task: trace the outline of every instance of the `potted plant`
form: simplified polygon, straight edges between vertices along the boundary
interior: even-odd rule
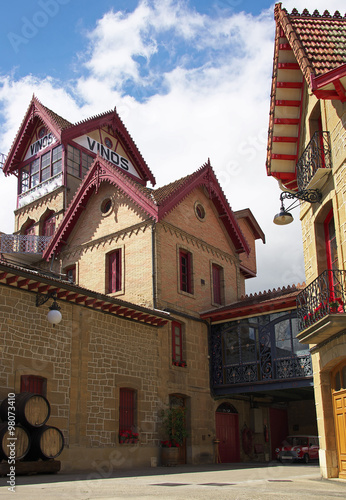
[[[166,438],[165,440],[161,441],[161,465],[177,465],[179,462],[179,449],[183,444],[185,439],[188,435],[186,429],[185,408],[181,407],[175,407],[162,410],[161,414],[162,424]]]
[[[131,430],[127,429],[129,430],[124,430],[120,432],[119,437],[119,443],[121,444],[136,443],[138,442],[139,434],[131,431]]]
[[[329,302],[330,313],[339,313],[344,311],[343,307],[344,303],[343,302],[340,298],[336,298],[335,300]]]

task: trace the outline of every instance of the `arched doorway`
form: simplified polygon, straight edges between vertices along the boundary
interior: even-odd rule
[[[338,457],[339,477],[346,480],[346,359],[332,371],[331,378],[334,417]]]
[[[237,410],[230,403],[222,403],[217,409],[215,414],[216,430],[216,436],[219,441],[219,454],[221,463],[240,462],[240,448],[239,425],[239,418]]]

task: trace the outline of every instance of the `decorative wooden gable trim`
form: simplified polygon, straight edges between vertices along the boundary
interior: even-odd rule
[[[157,220],[157,209],[155,204],[151,198],[147,196],[146,189],[139,184],[135,183],[125,174],[119,171],[108,162],[98,156],[95,160],[76,193],[67,210],[62,221],[45,251],[43,255],[44,259],[49,260],[54,253],[58,253],[63,245],[65,245],[80,215],[85,208],[91,195],[98,192],[101,182],[107,182],[115,186],[141,209],[149,215],[153,220]]]
[[[54,135],[57,141],[60,141],[62,128],[65,125],[69,123],[59,117],[42,105],[40,101],[34,96],[33,96],[27,111],[24,117],[10,150],[3,168],[4,174],[7,175],[15,173],[22,159],[21,159],[32,137],[32,133],[39,119]],[[60,123],[58,123],[58,118],[60,119]]]
[[[346,102],[346,66],[343,62],[346,56],[345,43],[346,19],[342,18],[338,10],[332,17],[327,10],[321,16],[316,10],[311,16],[306,9],[300,15],[295,8],[290,15],[278,2],[275,7],[274,14],[276,25],[275,42],[267,150],[267,175],[275,177],[286,190],[297,190],[296,167],[300,134],[302,101],[304,85],[308,86],[318,99],[331,99]],[[318,41],[322,37],[324,41],[323,45],[319,45]]]
[[[159,204],[158,209],[159,220],[161,220],[195,189],[199,187],[205,187],[208,193],[210,199],[213,203],[216,209],[220,219],[232,241],[235,247],[237,253],[245,252],[249,255],[250,248],[239,226],[235,216],[231,209],[208,160],[205,165],[190,176],[187,176],[184,183],[174,190]]]
[[[62,134],[62,141],[64,145],[68,142],[80,136],[85,135],[91,132],[104,127],[109,127],[118,138],[132,161],[140,176],[145,182],[150,181],[152,185],[156,185],[156,180],[140,152],[137,146],[117,113],[115,109],[87,119],[76,124],[64,130]]]

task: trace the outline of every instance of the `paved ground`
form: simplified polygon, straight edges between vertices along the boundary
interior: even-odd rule
[[[285,465],[271,464],[226,464],[199,466],[188,465],[168,468],[161,467],[136,470],[108,470],[104,467],[87,474],[65,474],[16,477],[15,496],[9,491],[6,478],[0,478],[0,499],[47,500],[72,500],[151,499],[171,499],[192,500],[196,499],[259,500],[279,499],[284,500],[311,500],[346,499],[346,481],[335,479],[321,480],[319,465],[305,465],[301,464]]]

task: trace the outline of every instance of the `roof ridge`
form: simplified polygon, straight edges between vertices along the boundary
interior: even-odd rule
[[[291,13],[289,14],[286,9],[281,9],[284,10],[288,15],[292,16],[307,17],[327,18],[334,19],[341,19],[346,18],[346,12],[343,18],[339,10],[336,10],[332,16],[327,9],[321,15],[317,9],[315,9],[311,15],[308,10],[309,9],[304,9],[300,15],[299,11],[295,8],[293,8]]]
[[[208,167],[212,168],[211,167],[209,159],[208,161],[192,173],[175,180],[158,188],[152,190],[154,198],[156,193],[160,192],[158,191],[163,191],[167,189],[172,186],[176,185],[177,187],[173,190],[168,193],[167,196],[163,197],[162,200],[158,200],[157,204],[159,205],[161,204],[172,196],[176,194],[177,189],[182,189],[186,185],[188,181],[198,176],[202,171]]]
[[[240,301],[242,301],[250,299],[254,299],[258,297],[269,296],[278,296],[283,295],[297,291],[302,289],[306,287],[306,283],[304,281],[302,284],[298,283],[297,285],[295,284],[280,287],[257,292],[243,295],[241,296]]]

